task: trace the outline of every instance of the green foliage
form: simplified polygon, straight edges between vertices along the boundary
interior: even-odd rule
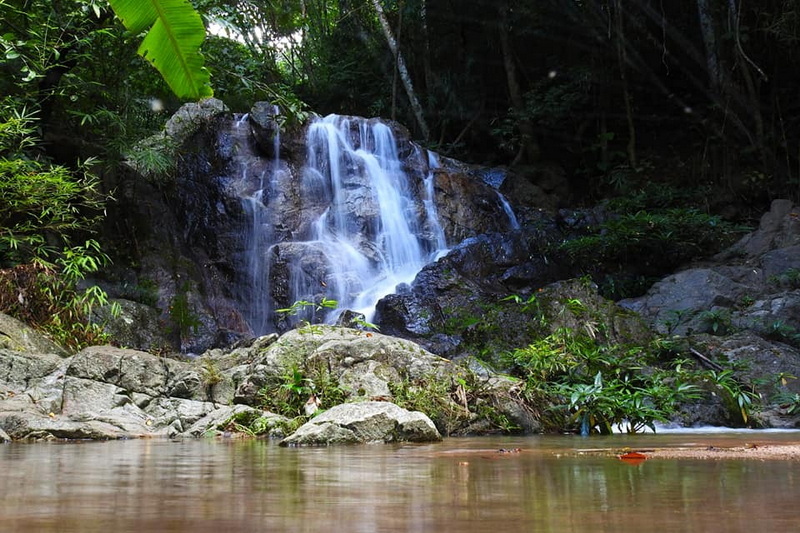
[[[303,415],[303,407],[314,390],[314,383],[299,367],[292,367],[283,375],[277,383],[273,382],[266,385],[258,392],[261,399],[261,407],[272,412],[292,418]]]
[[[549,406],[543,422],[551,429],[561,431],[577,427],[584,435],[596,432],[608,434],[617,426],[624,426],[628,432],[635,433],[654,426],[656,421],[666,421],[678,404],[699,397],[699,388],[678,371],[643,371],[643,365],[654,358],[649,348],[600,345],[596,339],[586,334],[578,334],[566,329],[560,329],[555,333],[528,346],[506,354],[504,360],[514,373],[525,378],[525,395]]]
[[[363,330],[367,330],[380,331],[380,327],[373,323],[367,321],[360,316],[356,316],[351,321],[359,328]]]
[[[137,172],[150,181],[158,184],[169,180],[176,170],[178,159],[177,148],[171,138],[165,135],[154,135],[137,143],[131,148],[125,150],[124,155],[126,160]]]
[[[0,110],[0,142],[0,190],[0,267],[7,267],[0,271],[0,310],[47,332],[58,342],[69,348],[78,349],[86,345],[107,341],[100,325],[88,323],[93,307],[108,304],[106,293],[96,286],[78,289],[78,284],[89,274],[97,271],[110,261],[96,240],[87,237],[101,218],[105,197],[99,192],[100,180],[89,171],[90,160],[75,172],[64,167],[26,158],[22,150],[35,144],[31,117],[23,112],[17,113]],[[112,314],[118,314],[118,307],[112,307]]]
[[[471,370],[465,367],[458,377],[446,378],[433,374],[414,380],[405,379],[399,382],[390,382],[389,386],[393,402],[406,409],[425,413],[434,423],[442,435],[449,435],[463,429],[476,416],[488,422],[494,431],[506,433],[518,430],[518,426],[511,422],[498,406],[492,403],[497,391],[489,392],[489,385]]]
[[[74,235],[90,231],[100,219],[106,198],[100,191],[100,179],[90,171],[93,161],[86,161],[75,173],[64,167],[26,158],[20,150],[35,144],[33,116],[2,108],[0,115],[0,156],[0,266],[34,261],[52,267],[54,257],[70,249],[70,241]],[[92,263],[93,257],[75,257],[75,250],[68,252],[74,256],[67,264],[73,267],[82,260]]]
[[[791,415],[800,413],[800,393],[785,393],[782,395],[777,397],[776,400],[782,409],[784,409],[787,414]]]
[[[5,97],[0,104],[2,111],[2,122],[0,122],[0,157],[8,158],[23,157],[25,150],[34,147],[36,143],[34,138],[35,128],[33,124],[36,116],[24,107],[18,109],[11,98]]]
[[[784,287],[791,290],[800,288],[800,269],[794,268],[790,268],[780,274],[768,277],[768,282],[779,287]]]
[[[752,411],[754,402],[758,403],[761,399],[760,395],[755,392],[754,388],[743,385],[736,377],[732,369],[725,369],[723,370],[709,370],[706,375],[705,380],[713,386],[721,395],[732,413],[736,413],[741,416],[742,423],[747,424]]]
[[[292,418],[301,417],[304,421],[307,420],[304,410],[306,403],[312,395],[320,401],[320,409],[326,409],[342,403],[346,400],[347,392],[340,387],[337,380],[332,376],[327,368],[320,365],[313,365],[306,368],[301,368],[297,366],[290,367],[282,376],[267,383],[259,392],[262,408],[278,414]]]
[[[675,309],[667,311],[668,318],[664,320],[664,324],[667,334],[669,335],[673,334],[676,329],[689,320],[696,314],[696,310],[680,309]]]
[[[98,287],[93,285],[81,290],[77,289],[77,280],[59,273],[57,267],[67,260],[58,259],[56,268],[51,268],[40,263],[28,263],[5,269],[0,269],[0,312],[8,314],[46,333],[58,343],[67,348],[76,351],[88,345],[105,344],[109,339],[100,324],[90,323],[88,319],[94,307],[108,305],[107,295]],[[119,314],[119,306],[113,305],[111,310],[113,315]],[[86,251],[75,251],[76,254],[82,254]],[[97,249],[90,242],[88,247]],[[103,256],[94,256],[95,261]]]
[[[636,276],[650,278],[662,275],[691,260],[714,253],[730,243],[744,230],[717,217],[692,208],[656,209],[626,212],[611,216],[587,234],[564,242],[560,248],[582,272],[593,275],[600,286],[600,291],[604,296],[616,299],[638,295],[620,291],[621,286],[617,281]]]
[[[512,349],[528,339],[542,334],[548,327],[548,319],[544,312],[544,307],[539,296],[535,295],[524,297],[517,295],[510,295],[498,301],[479,301],[471,307],[445,308],[440,325],[441,331],[447,334],[460,336],[462,340],[461,348],[466,353],[473,355],[490,364],[496,364],[501,353]]]
[[[578,344],[589,339],[575,337],[561,330],[558,334],[550,335],[544,338],[538,339],[525,348],[518,348],[505,354],[501,360],[510,368],[524,375],[534,383],[545,383],[556,377],[563,376],[578,366],[579,360],[574,356],[574,352],[582,352],[581,348]]]
[[[598,372],[591,383],[563,384],[555,389],[558,394],[569,398],[569,408],[572,421],[579,424],[581,433],[587,435],[595,431],[604,434],[610,434],[616,426],[621,426],[629,433],[637,433],[648,427],[655,432],[655,421],[665,422],[679,403],[700,397],[699,389],[691,383],[680,383],[676,387],[659,376],[648,378],[625,376],[621,378],[616,376],[604,381],[602,372]]]
[[[200,372],[202,381],[205,386],[210,388],[222,381],[223,377],[215,360],[210,357],[206,356],[201,359],[201,368]]]
[[[725,335],[730,334],[733,330],[733,326],[731,320],[731,315],[729,309],[713,309],[711,310],[703,311],[698,316],[701,322],[704,331],[713,335]]]
[[[763,334],[766,338],[776,340],[793,346],[800,347],[800,332],[794,327],[781,320],[776,320],[767,324],[767,325]]]
[[[284,423],[277,421],[274,417],[261,415],[253,411],[242,411],[229,419],[218,426],[218,429],[230,432],[239,433],[251,437],[255,437],[272,434],[275,430],[284,434],[289,434],[295,431],[302,423],[300,418]]]
[[[523,298],[518,295],[510,295],[500,300],[503,301],[512,301],[519,305],[522,313],[529,315],[536,326],[542,329],[548,327],[548,319],[542,308],[540,300],[536,294],[531,294],[527,299]]]
[[[198,316],[192,309],[189,302],[188,295],[191,285],[187,282],[180,286],[171,300],[168,310],[171,322],[182,340],[188,337],[191,332],[196,332],[201,324]]]
[[[490,131],[501,149],[510,154],[518,150],[521,140],[521,134],[517,125],[523,121],[529,121],[546,132],[563,131],[567,125],[574,121],[577,111],[589,104],[590,92],[588,71],[581,69],[575,69],[571,71],[563,71],[557,74],[553,72],[541,78],[523,95],[524,107],[519,110],[511,108],[506,116],[494,122]]]
[[[199,100],[213,95],[210,85],[209,73],[203,65],[203,58],[199,50],[205,36],[205,29],[201,17],[187,0],[109,0],[109,2],[128,30],[135,35],[147,32],[139,48],[139,54],[149,61],[161,74],[178,97]]]
[[[305,300],[299,300],[293,303],[290,307],[278,309],[274,311],[287,317],[295,317],[302,316],[301,325],[301,332],[308,333],[321,333],[321,328],[314,325],[314,322],[321,320],[320,312],[327,309],[335,309],[338,305],[337,301],[323,297],[319,302],[313,302]]]
[[[451,394],[453,387],[451,383],[436,376],[429,376],[415,382],[404,381],[388,383],[393,402],[405,409],[425,413],[434,423],[439,431],[444,435],[449,435],[459,426],[469,419],[469,412],[467,408],[453,401]]]

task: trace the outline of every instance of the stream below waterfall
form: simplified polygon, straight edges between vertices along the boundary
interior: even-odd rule
[[[798,530],[797,503],[800,498],[800,461],[737,459],[715,460],[654,458],[633,466],[617,459],[615,452],[626,447],[725,446],[748,443],[800,443],[799,432],[690,433],[606,437],[548,436],[449,439],[435,444],[374,445],[320,448],[280,448],[275,442],[255,440],[146,440],[26,444],[14,443],[0,446],[0,530],[7,532],[253,532],[257,531],[422,532],[534,531],[539,532],[778,532]],[[519,453],[499,453],[517,447]]]

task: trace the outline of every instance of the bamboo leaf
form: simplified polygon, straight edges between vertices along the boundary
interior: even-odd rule
[[[175,94],[181,98],[199,99],[212,96],[213,92],[210,86],[210,74],[203,65],[204,59],[200,51],[200,47],[205,37],[205,29],[201,17],[187,0],[108,0],[112,8],[128,30],[135,34],[147,32],[137,52],[152,64],[160,73]]]

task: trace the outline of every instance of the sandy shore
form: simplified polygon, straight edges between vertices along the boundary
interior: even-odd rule
[[[633,461],[638,462],[650,459],[750,459],[767,460],[772,459],[779,460],[800,461],[800,444],[746,444],[742,446],[724,447],[718,446],[696,447],[679,447],[640,449],[633,449],[629,451],[644,455],[644,458],[634,457]],[[624,452],[615,452],[611,450],[582,450],[579,454],[588,453],[604,455],[608,453],[618,456],[622,459],[626,459],[625,454],[628,450]]]
[[[669,458],[712,459],[740,459],[738,458],[765,460],[773,459],[778,460],[800,460],[800,444],[766,444],[762,445],[756,444],[747,444],[743,446],[729,447],[718,447],[712,446],[704,447],[689,447],[661,448],[643,451],[644,455],[649,459]]]

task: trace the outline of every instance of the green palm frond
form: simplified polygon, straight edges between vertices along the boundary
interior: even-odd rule
[[[147,32],[137,52],[155,66],[175,94],[182,98],[199,99],[212,96],[213,92],[210,86],[210,74],[203,65],[204,61],[199,49],[205,37],[205,29],[201,17],[187,0],[109,0],[110,5],[128,30],[135,34]]]

